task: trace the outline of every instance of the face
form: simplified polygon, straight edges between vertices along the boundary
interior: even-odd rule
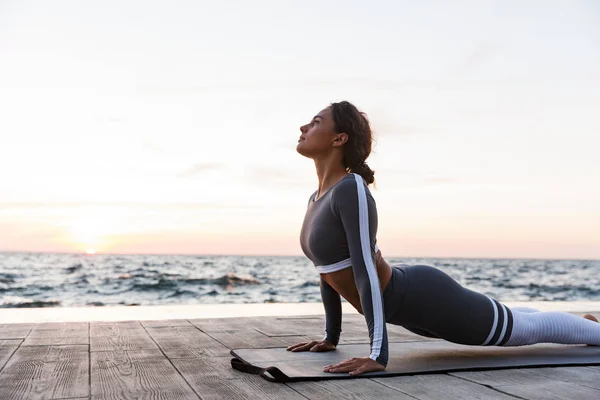
[[[297,152],[306,157],[312,158],[329,153],[335,148],[343,145],[347,139],[346,133],[336,133],[334,121],[331,112],[331,108],[325,108],[318,113],[309,123],[300,127],[301,134],[298,141]]]

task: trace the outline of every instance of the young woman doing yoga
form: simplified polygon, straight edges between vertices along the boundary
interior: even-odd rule
[[[463,287],[442,271],[430,266],[401,264],[390,266],[381,255],[376,242],[378,218],[375,201],[367,186],[374,182],[374,173],[365,162],[371,152],[372,134],[368,119],[353,105],[345,101],[332,104],[318,113],[309,124],[302,126],[297,148],[298,153],[314,160],[319,183],[318,190],[310,196],[300,238],[303,251],[314,264],[320,275],[320,288],[326,316],[325,337],[321,340],[298,344],[288,347],[288,351],[334,351],[340,338],[342,319],[341,296],[365,316],[370,338],[370,355],[360,358],[355,358],[324,367],[325,372],[347,372],[355,376],[366,372],[384,370],[388,361],[388,347],[386,323],[399,325],[419,335],[444,339],[458,344],[488,346],[518,346],[544,342],[554,343],[600,345],[600,325],[593,316],[587,315],[583,318],[564,312],[541,312],[528,308],[510,308],[492,298]]]

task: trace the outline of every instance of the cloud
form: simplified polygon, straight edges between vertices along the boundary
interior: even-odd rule
[[[147,203],[125,202],[37,202],[0,202],[0,211],[20,209],[51,209],[97,207],[134,207],[146,209],[176,209],[197,210],[212,209],[235,208],[257,208],[253,206],[241,205],[225,205],[218,203]]]
[[[462,77],[473,71],[474,69],[490,59],[499,52],[499,47],[487,42],[478,42],[473,48],[469,50],[459,63],[455,67],[450,70],[446,79],[450,80]]]
[[[189,178],[205,172],[216,170],[221,168],[222,166],[218,164],[196,164],[177,175],[180,177]]]
[[[461,181],[455,178],[441,177],[432,177],[428,178],[422,178],[421,182],[428,185],[447,184],[452,184],[461,183]]]
[[[262,167],[251,167],[247,169],[246,173],[248,177],[252,182],[256,182],[262,185],[275,185],[279,187],[283,186],[294,187],[298,187],[308,185],[314,185],[316,179],[309,179],[314,176],[306,173],[301,173],[295,170],[260,166]]]

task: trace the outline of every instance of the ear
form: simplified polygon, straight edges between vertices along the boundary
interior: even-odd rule
[[[348,135],[345,133],[339,133],[338,135],[337,133],[332,143],[333,146],[335,147],[339,147],[344,145],[348,140]]]

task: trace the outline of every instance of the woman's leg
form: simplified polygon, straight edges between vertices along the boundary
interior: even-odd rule
[[[394,296],[387,294],[389,299],[385,304],[387,314],[389,304],[393,305],[392,297],[403,298],[398,308],[393,310],[389,322],[403,327],[418,334],[428,333],[422,336],[437,337],[456,343],[471,345],[490,345],[502,342],[509,335],[512,324],[512,317],[510,312],[499,303],[484,295],[465,288],[439,269],[426,265],[402,266],[405,278],[404,295],[396,289]]]
[[[429,266],[411,266],[403,268],[406,276],[405,292],[401,307],[397,309],[389,322],[401,325],[413,331],[424,331],[446,340],[460,344],[514,346],[545,342],[568,344],[585,344],[600,345],[600,324],[568,313],[556,312],[540,312],[531,308],[510,308],[486,296],[463,287],[442,271]]]
[[[513,320],[513,326],[511,335],[504,345],[507,346],[518,346],[539,343],[580,344],[600,345],[600,324],[591,320],[577,316],[573,314],[562,312],[543,312],[525,313],[512,308]]]

